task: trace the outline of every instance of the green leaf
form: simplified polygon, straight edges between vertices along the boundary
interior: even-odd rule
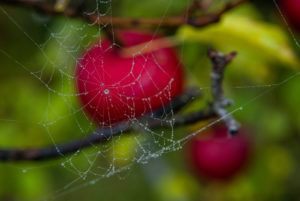
[[[218,50],[226,52],[232,51],[236,51],[240,54],[234,61],[234,66],[239,68],[234,70],[244,71],[244,73],[256,79],[256,81],[264,81],[269,75],[270,70],[267,67],[279,64],[293,69],[297,69],[299,65],[299,62],[292,49],[289,44],[289,39],[285,32],[278,26],[238,15],[230,14],[226,14],[220,23],[203,28],[194,28],[190,26],[184,26],[179,29],[176,36],[181,40],[186,41],[196,41],[215,46]]]

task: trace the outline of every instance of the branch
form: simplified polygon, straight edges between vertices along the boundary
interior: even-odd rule
[[[69,7],[64,8],[64,10],[56,9],[54,4],[42,1],[32,0],[0,0],[0,3],[3,3],[16,6],[20,6],[24,7],[31,8],[41,13],[52,15],[60,15],[71,18],[81,18],[85,20],[90,23],[101,26],[104,26],[108,24],[113,24],[114,27],[126,28],[133,27],[177,27],[186,24],[197,27],[202,27],[219,21],[222,15],[232,9],[240,5],[249,1],[250,0],[237,0],[232,3],[228,3],[225,7],[220,10],[213,13],[196,17],[186,19],[183,15],[180,16],[168,17],[162,19],[160,18],[131,18],[112,16],[100,16],[99,14],[95,13],[92,14],[87,12],[82,11],[82,9],[76,9]]]
[[[97,144],[109,141],[113,136],[119,135],[128,131],[129,131],[129,125],[125,123],[124,124],[120,124],[110,128],[102,128],[95,131],[91,134],[86,137],[77,139],[61,144],[57,146],[52,146],[44,148],[22,149],[13,148],[9,149],[0,149],[0,161],[21,161],[32,160],[36,161],[38,160],[49,159],[57,157],[62,157],[70,153],[74,153],[86,147],[90,147],[94,144]]]
[[[234,120],[232,116],[224,109],[232,103],[226,99],[223,93],[222,84],[225,67],[237,54],[234,52],[228,55],[223,54],[209,48],[208,55],[212,62],[212,71],[211,75],[212,81],[212,90],[213,100],[212,107],[186,115],[177,115],[172,118],[166,119],[153,118],[161,115],[169,111],[173,110],[174,112],[178,111],[188,104],[194,99],[201,97],[199,91],[194,88],[190,88],[188,89],[168,105],[154,112],[149,115],[138,120],[138,124],[128,122],[122,123],[106,128],[100,128],[85,137],[73,140],[59,145],[42,148],[20,149],[16,148],[0,149],[0,161],[33,161],[44,160],[54,158],[63,157],[68,154],[77,152],[84,148],[92,146],[96,144],[104,143],[110,141],[113,137],[127,133],[133,130],[135,125],[143,129],[153,129],[167,127],[171,125],[175,127],[193,124],[200,121],[205,120],[219,116],[222,117],[229,129],[231,135],[235,134],[238,130],[238,123]]]
[[[85,137],[77,139],[61,144],[57,146],[52,146],[44,148],[22,149],[14,148],[4,149],[0,149],[0,161],[23,161],[30,160],[34,161],[55,158],[59,157],[63,157],[70,153],[74,153],[84,148],[93,146],[95,144],[104,143],[111,140],[115,136],[121,135],[129,132],[133,130],[132,124],[125,122],[106,128],[100,128]],[[209,111],[200,111],[188,115],[175,117],[173,121],[174,121],[174,126],[180,126],[194,123],[195,122],[215,116],[214,114]],[[175,104],[175,111],[180,109],[187,104],[192,100],[200,96],[199,91],[194,88],[188,88],[183,94],[178,97],[170,104],[166,106],[166,110],[171,109],[170,106]],[[151,119],[151,122],[147,119],[143,119],[141,128],[144,129],[146,124],[147,128],[153,129],[170,126],[167,120],[162,121],[161,119]],[[152,113],[156,115],[161,113],[161,109]]]
[[[227,55],[224,54],[220,52],[218,52],[214,50],[209,47],[208,50],[208,55],[211,60],[212,64],[211,81],[212,79],[212,89],[213,101],[212,106],[214,111],[219,117],[223,118],[223,120],[227,126],[229,130],[229,133],[231,136],[236,134],[238,132],[239,124],[232,116],[233,115],[228,114],[225,108],[231,105],[233,103],[225,97],[223,93],[222,85],[224,74],[225,67],[228,65],[237,54],[236,52],[233,52]]]
[[[238,124],[231,115],[229,115],[225,109],[230,103],[223,94],[222,85],[224,70],[227,64],[236,56],[235,52],[228,55],[223,54],[209,48],[208,55],[212,62],[212,71],[211,75],[212,81],[212,90],[213,100],[212,107],[189,114],[185,115],[177,115],[172,118],[167,119],[152,118],[154,117],[158,117],[165,113],[170,111],[177,112],[192,101],[192,100],[201,96],[198,90],[194,88],[189,88],[183,93],[169,104],[158,110],[138,120],[138,124],[128,122],[124,122],[116,125],[104,128],[100,128],[85,137],[68,141],[57,146],[53,146],[42,148],[38,148],[22,149],[16,148],[0,149],[0,161],[36,161],[54,158],[63,157],[68,154],[77,152],[84,148],[92,146],[96,144],[104,143],[110,141],[113,137],[127,133],[133,130],[136,125],[142,129],[153,129],[167,127],[171,125],[175,127],[192,124],[203,120],[207,120],[218,116],[222,117],[229,129],[231,135],[235,134],[238,130]]]
[[[99,128],[91,134],[84,137],[66,142],[59,145],[41,148],[34,148],[24,149],[14,148],[0,149],[0,161],[35,161],[61,157],[71,153],[75,153],[87,147],[90,147],[96,144],[104,143],[110,141],[113,137],[131,132],[135,127],[139,127],[142,129],[153,129],[167,127],[171,125],[175,127],[192,124],[204,120],[216,117],[221,117],[229,129],[230,134],[233,135],[237,133],[238,129],[238,124],[231,115],[228,114],[225,108],[232,103],[224,97],[222,86],[224,72],[226,65],[231,62],[236,55],[235,51],[228,55],[216,51],[209,48],[208,55],[212,62],[212,70],[211,74],[212,84],[212,92],[213,98],[212,107],[208,107],[208,109],[198,111],[185,115],[176,115],[170,118],[163,118],[163,115],[172,111],[177,112],[196,98],[201,96],[200,92],[194,88],[190,88],[176,98],[169,104],[156,111],[137,120],[130,122],[125,122],[112,126],[103,128]]]
[[[90,147],[96,144],[104,143],[110,141],[113,137],[124,134],[128,133],[133,130],[129,123],[123,123],[110,128],[100,128],[95,131],[91,134],[86,137],[77,139],[61,144],[57,146],[52,146],[44,148],[20,149],[14,148],[4,149],[0,149],[0,161],[33,161],[48,160],[54,158],[64,157],[68,154],[77,152],[84,148]],[[200,111],[188,115],[175,117],[174,122],[174,127],[179,126],[192,124],[199,121],[208,119],[216,116],[212,111],[208,110]],[[165,127],[170,125],[169,123],[163,122],[160,120],[152,120],[147,126],[148,129],[152,129]],[[145,129],[145,126],[141,126],[142,129]],[[146,125],[145,123],[141,125]]]

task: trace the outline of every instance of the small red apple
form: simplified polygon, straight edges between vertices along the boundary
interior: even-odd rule
[[[226,128],[218,126],[220,127],[213,128],[208,135],[201,136],[193,138],[190,145],[190,156],[192,163],[193,167],[197,174],[207,179],[214,180],[229,180],[234,177],[237,173],[241,171],[246,164],[249,158],[250,152],[251,143],[249,138],[242,129],[237,136],[232,137],[228,137],[228,132]]]
[[[300,0],[280,0],[279,2],[279,6],[287,21],[290,26],[295,30],[299,32],[300,32]]]
[[[147,53],[137,54],[135,56],[127,57],[122,54],[122,49],[112,45],[112,42],[107,39],[100,39],[100,41],[91,46],[78,60],[75,74],[79,96],[85,111],[99,126],[108,126],[123,121],[134,119],[159,108],[168,103],[182,92],[183,88],[183,73],[181,63],[177,56],[176,52],[171,48],[159,48]],[[148,42],[154,39],[160,38],[146,33],[130,31],[123,31],[118,33],[126,49],[127,48]],[[151,42],[146,45],[151,46]]]

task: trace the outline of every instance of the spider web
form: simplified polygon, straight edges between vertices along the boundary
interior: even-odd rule
[[[39,83],[41,93],[46,96],[40,97],[44,102],[44,106],[38,106],[43,112],[30,122],[19,119],[9,118],[0,115],[1,124],[12,124],[38,127],[41,132],[34,135],[43,135],[39,138],[48,139],[48,143],[56,146],[60,143],[76,137],[86,136],[94,132],[96,126],[84,111],[84,107],[79,102],[79,94],[75,86],[76,77],[74,70],[78,57],[83,50],[87,49],[104,34],[104,29],[111,24],[106,24],[98,26],[77,20],[62,18],[57,19],[45,17],[36,13],[32,14],[33,21],[39,21],[47,35],[43,38],[36,39],[24,26],[19,18],[14,16],[13,12],[8,11],[5,7],[0,6],[0,10],[15,27],[21,37],[26,38],[31,46],[39,52],[33,56],[31,64],[27,64],[26,58],[19,57],[7,50],[1,48],[0,52],[18,68],[30,76],[30,80],[35,80],[35,84]],[[136,164],[146,164],[152,159],[158,158],[166,153],[181,150],[189,139],[224,119],[224,116],[208,124],[188,133],[182,134],[182,130],[174,129],[173,123],[174,111],[161,110],[165,112],[160,117],[148,116],[170,126],[166,129],[151,129],[145,122],[135,118],[131,120],[140,128],[131,134],[115,136],[106,144],[94,144],[89,148],[80,150],[73,154],[69,155],[45,165],[31,165],[20,170],[25,173],[50,166],[56,166],[73,175],[73,180],[68,182],[61,188],[42,199],[55,199],[66,194],[74,192],[80,188],[96,184],[98,181],[129,170]],[[235,106],[228,114],[232,115],[251,105],[255,101],[280,86],[299,76],[299,71],[280,82],[266,85],[244,86],[234,86],[240,89],[261,89],[259,93],[243,104]],[[95,1],[94,9],[89,14],[97,14],[101,16],[112,16],[114,10],[112,1]],[[171,13],[169,11],[175,0],[168,0],[159,17],[163,19]],[[169,86],[165,87],[163,94],[171,100]],[[153,37],[157,34],[160,27],[159,25],[153,32]],[[290,31],[296,43],[299,44],[291,29]],[[207,90],[211,87],[199,87],[200,90]],[[32,103],[36,97],[31,93]],[[29,115],[31,111],[23,111]],[[133,56],[141,53],[135,52]],[[136,64],[132,63],[133,69]],[[187,6],[190,1],[186,1]],[[151,41],[147,45],[151,45]]]

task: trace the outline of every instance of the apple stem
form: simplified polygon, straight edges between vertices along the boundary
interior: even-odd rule
[[[118,35],[114,33],[114,29],[112,25],[107,25],[104,29],[105,34],[113,45],[116,47],[122,48],[124,47],[124,43],[119,39]]]
[[[224,94],[223,91],[223,83],[224,71],[226,67],[233,59],[237,54],[236,52],[233,52],[227,55],[212,49],[211,47],[208,47],[208,55],[212,63],[211,82],[213,100],[212,104],[212,108],[217,115],[223,120],[228,128],[229,134],[229,136],[233,136],[237,134],[238,132],[239,127],[239,123],[235,120],[231,114],[229,114],[225,108],[231,105],[232,105],[232,101],[227,99]]]
[[[180,44],[181,41],[175,36],[170,36],[168,37],[160,38],[149,41],[132,46],[123,48],[121,51],[121,55],[124,57],[131,57],[134,55],[139,54],[143,55],[144,54],[150,53],[163,48],[168,48],[173,47],[179,44]]]

